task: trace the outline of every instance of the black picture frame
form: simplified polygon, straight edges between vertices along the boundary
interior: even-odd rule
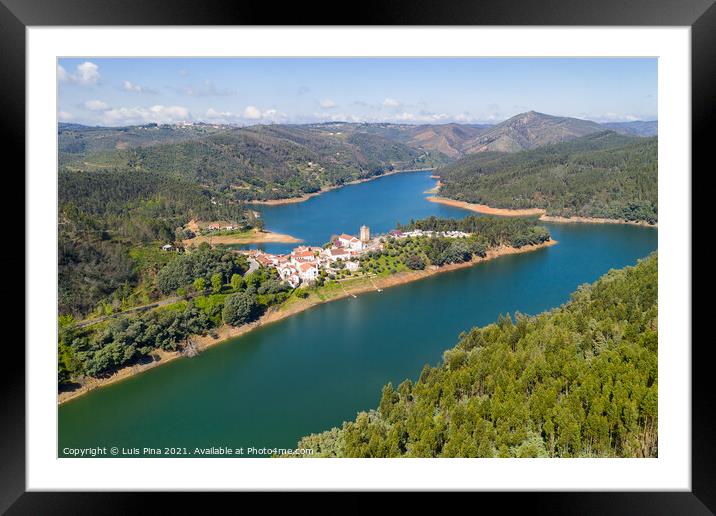
[[[0,82],[0,124],[6,152],[15,154],[21,166],[25,161],[25,30],[28,26],[197,25],[417,25],[690,26],[692,37],[692,168],[706,170],[709,142],[709,129],[715,114],[713,81],[716,76],[716,7],[713,0],[506,0],[437,2],[429,0],[369,1],[343,6],[345,15],[340,17],[337,4],[325,2],[303,3],[233,2],[218,0],[0,0],[0,58],[4,78]],[[692,345],[692,490],[688,492],[553,493],[483,494],[484,498],[500,496],[501,510],[525,504],[533,512],[597,514],[712,514],[716,509],[716,458],[713,389],[710,377],[708,354],[710,338]],[[164,512],[176,503],[187,509],[186,496],[157,494],[25,492],[25,353],[19,346],[6,346],[0,392],[0,433],[0,510],[9,514],[103,514],[134,513],[149,509],[145,496],[161,497]],[[690,343],[670,343],[685,346]]]

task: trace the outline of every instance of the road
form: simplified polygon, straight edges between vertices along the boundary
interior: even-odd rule
[[[245,276],[252,273],[257,270],[260,266],[260,264],[252,257],[248,257],[249,264],[249,268],[244,275]]]

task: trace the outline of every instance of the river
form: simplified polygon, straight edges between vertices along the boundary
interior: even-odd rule
[[[406,378],[417,379],[424,364],[436,364],[445,350],[455,345],[460,332],[494,321],[499,314],[519,312],[534,314],[563,304],[579,284],[591,282],[609,270],[632,264],[657,248],[658,232],[655,228],[602,224],[547,224],[558,245],[529,253],[510,256],[392,288],[324,304],[218,345],[193,358],[176,360],[121,382],[93,391],[59,407],[59,456],[63,448],[101,446],[133,449],[174,447],[188,449],[218,447],[293,448],[301,436],[331,428],[355,417],[357,411],[377,407],[382,386],[389,381],[396,385]],[[296,236],[311,244],[325,243],[333,233],[356,233],[362,223],[381,233],[402,222],[431,215],[462,217],[470,212],[426,201],[424,192],[436,184],[427,172],[416,172],[396,175],[331,191],[302,203],[260,208],[267,229]],[[264,247],[273,252],[286,250],[292,245],[270,244]]]

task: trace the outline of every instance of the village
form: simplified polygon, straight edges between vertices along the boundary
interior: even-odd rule
[[[280,278],[294,288],[308,285],[316,281],[322,270],[331,275],[344,268],[351,272],[357,272],[360,267],[361,256],[371,252],[382,251],[388,238],[399,239],[413,237],[426,237],[439,236],[449,238],[467,238],[470,234],[458,231],[439,232],[416,230],[405,232],[394,230],[385,235],[380,235],[371,239],[370,228],[364,225],[360,229],[360,237],[343,233],[332,239],[331,243],[323,247],[301,245],[295,248],[288,254],[271,254],[258,250],[240,251],[257,261],[262,267],[275,268]]]

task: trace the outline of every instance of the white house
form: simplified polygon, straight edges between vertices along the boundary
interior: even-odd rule
[[[350,259],[351,255],[349,249],[337,248],[330,248],[324,251],[324,255],[328,262],[332,263],[338,260],[346,260]]]
[[[312,282],[317,278],[319,273],[318,268],[315,264],[309,263],[302,263],[298,265],[298,274],[302,281],[307,282]]]
[[[314,252],[310,251],[296,252],[292,252],[291,257],[291,261],[296,264],[305,263],[311,263],[316,261],[317,259]]]
[[[338,244],[342,247],[351,249],[359,251],[363,249],[363,243],[359,239],[354,236],[345,234],[338,235]]]
[[[300,284],[300,279],[298,275],[297,274],[293,274],[284,279],[293,288],[297,288]]]
[[[345,263],[346,269],[352,272],[354,272],[358,270],[361,264],[357,261],[348,261],[346,262]]]

